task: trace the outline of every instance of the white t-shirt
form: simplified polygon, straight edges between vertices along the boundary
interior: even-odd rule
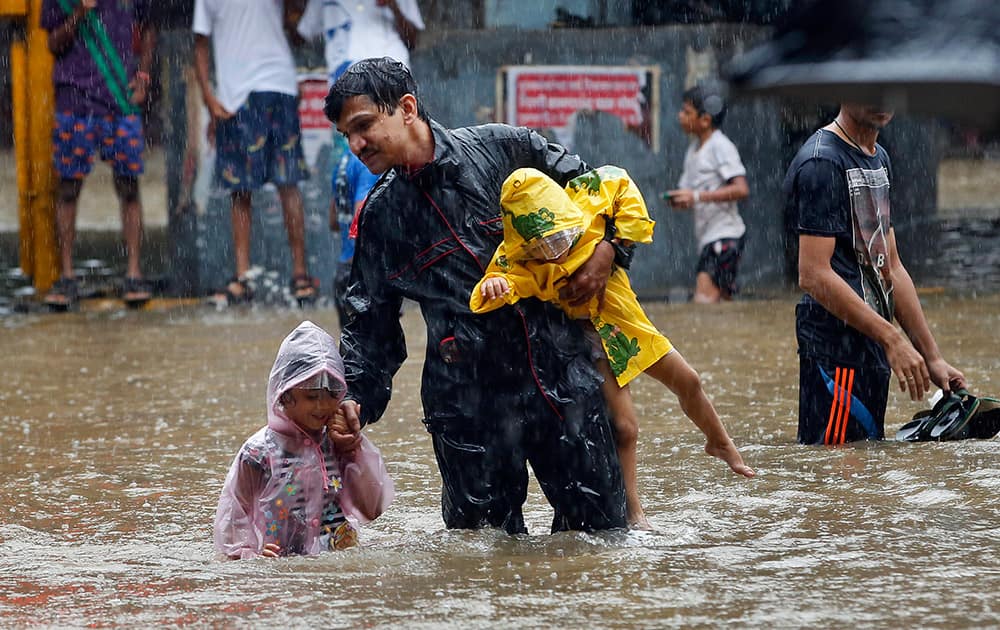
[[[250,92],[276,92],[296,96],[298,92],[297,74],[290,48],[283,30],[283,0],[195,0],[193,32],[212,38],[218,100],[228,111],[235,112],[245,103]]]
[[[298,31],[304,38],[310,38],[323,34],[325,41],[325,54],[329,79],[331,83],[353,63],[366,58],[389,56],[409,66],[409,52],[395,27],[395,19],[393,13],[388,7],[376,5],[376,0],[310,0],[298,24]],[[404,16],[420,31],[425,27],[416,0],[397,0],[397,5]]]
[[[685,155],[683,171],[677,187],[694,191],[711,191],[719,188],[735,177],[747,175],[735,145],[721,131],[715,130],[702,146],[698,147],[698,140],[694,139],[689,146]],[[701,202],[694,205],[694,225],[699,250],[716,240],[740,238],[745,232],[745,225],[739,213],[736,201],[724,202]]]

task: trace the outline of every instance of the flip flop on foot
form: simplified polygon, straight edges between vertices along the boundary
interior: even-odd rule
[[[228,282],[225,288],[215,294],[215,299],[220,302],[224,302],[229,305],[248,304],[252,302],[254,295],[253,289],[248,279],[232,277]]]
[[[52,286],[44,298],[44,302],[52,311],[65,311],[76,307],[79,299],[79,288],[76,278],[60,277]]]
[[[316,300],[317,294],[318,282],[313,278],[307,275],[297,275],[292,278],[291,287],[293,297],[298,301],[300,305],[306,304],[310,304]]]
[[[137,308],[147,303],[152,297],[148,282],[144,278],[130,277],[126,277],[123,283],[122,298],[126,305],[131,308]]]

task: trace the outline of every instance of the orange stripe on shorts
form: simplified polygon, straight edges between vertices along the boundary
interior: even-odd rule
[[[835,420],[837,417],[837,413],[840,391],[839,383],[841,376],[841,367],[835,367],[835,384],[828,423],[824,439],[824,444],[831,444],[831,432],[834,426]]]

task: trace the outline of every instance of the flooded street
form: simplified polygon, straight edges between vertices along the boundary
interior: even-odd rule
[[[649,315],[702,375],[707,390],[757,478],[745,481],[702,452],[703,436],[681,413],[674,396],[646,376],[632,386],[640,410],[639,477],[646,510],[656,531],[548,535],[551,511],[534,482],[525,513],[531,535],[515,538],[493,531],[446,531],[439,513],[440,478],[421,418],[418,390],[424,326],[416,308],[404,313],[410,356],[395,380],[395,395],[385,416],[366,433],[381,449],[397,488],[397,500],[381,518],[363,529],[361,549],[315,557],[233,562],[213,559],[212,518],[226,470],[244,439],[265,423],[265,383],[279,342],[304,317],[335,332],[335,311],[110,311],[0,317],[0,588],[0,627],[139,627],[156,625],[336,627],[699,627],[731,622],[750,627],[984,627],[1000,625],[1000,538],[1000,441],[909,444],[892,442],[834,449],[795,445],[798,375],[794,339],[794,297],[709,307],[686,304],[648,304]],[[964,371],[974,394],[1000,396],[1000,357],[994,332],[1000,323],[1000,296],[959,297],[930,293],[922,297],[932,329],[947,359]],[[885,427],[891,435],[921,407],[893,390]]]

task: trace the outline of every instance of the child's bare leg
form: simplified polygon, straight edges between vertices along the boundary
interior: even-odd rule
[[[637,485],[637,466],[636,451],[639,428],[636,413],[628,386],[619,387],[607,360],[603,359],[596,362],[604,378],[602,391],[611,414],[617,448],[626,494],[626,503],[627,519],[630,526],[637,529],[651,529],[643,511],[639,497]]]
[[[699,375],[684,359],[678,351],[674,350],[646,369],[645,373],[655,378],[665,385],[677,396],[683,411],[703,433],[706,437],[706,452],[725,461],[735,473],[748,477],[754,476],[754,471],[744,463],[743,459],[702,387]]]

